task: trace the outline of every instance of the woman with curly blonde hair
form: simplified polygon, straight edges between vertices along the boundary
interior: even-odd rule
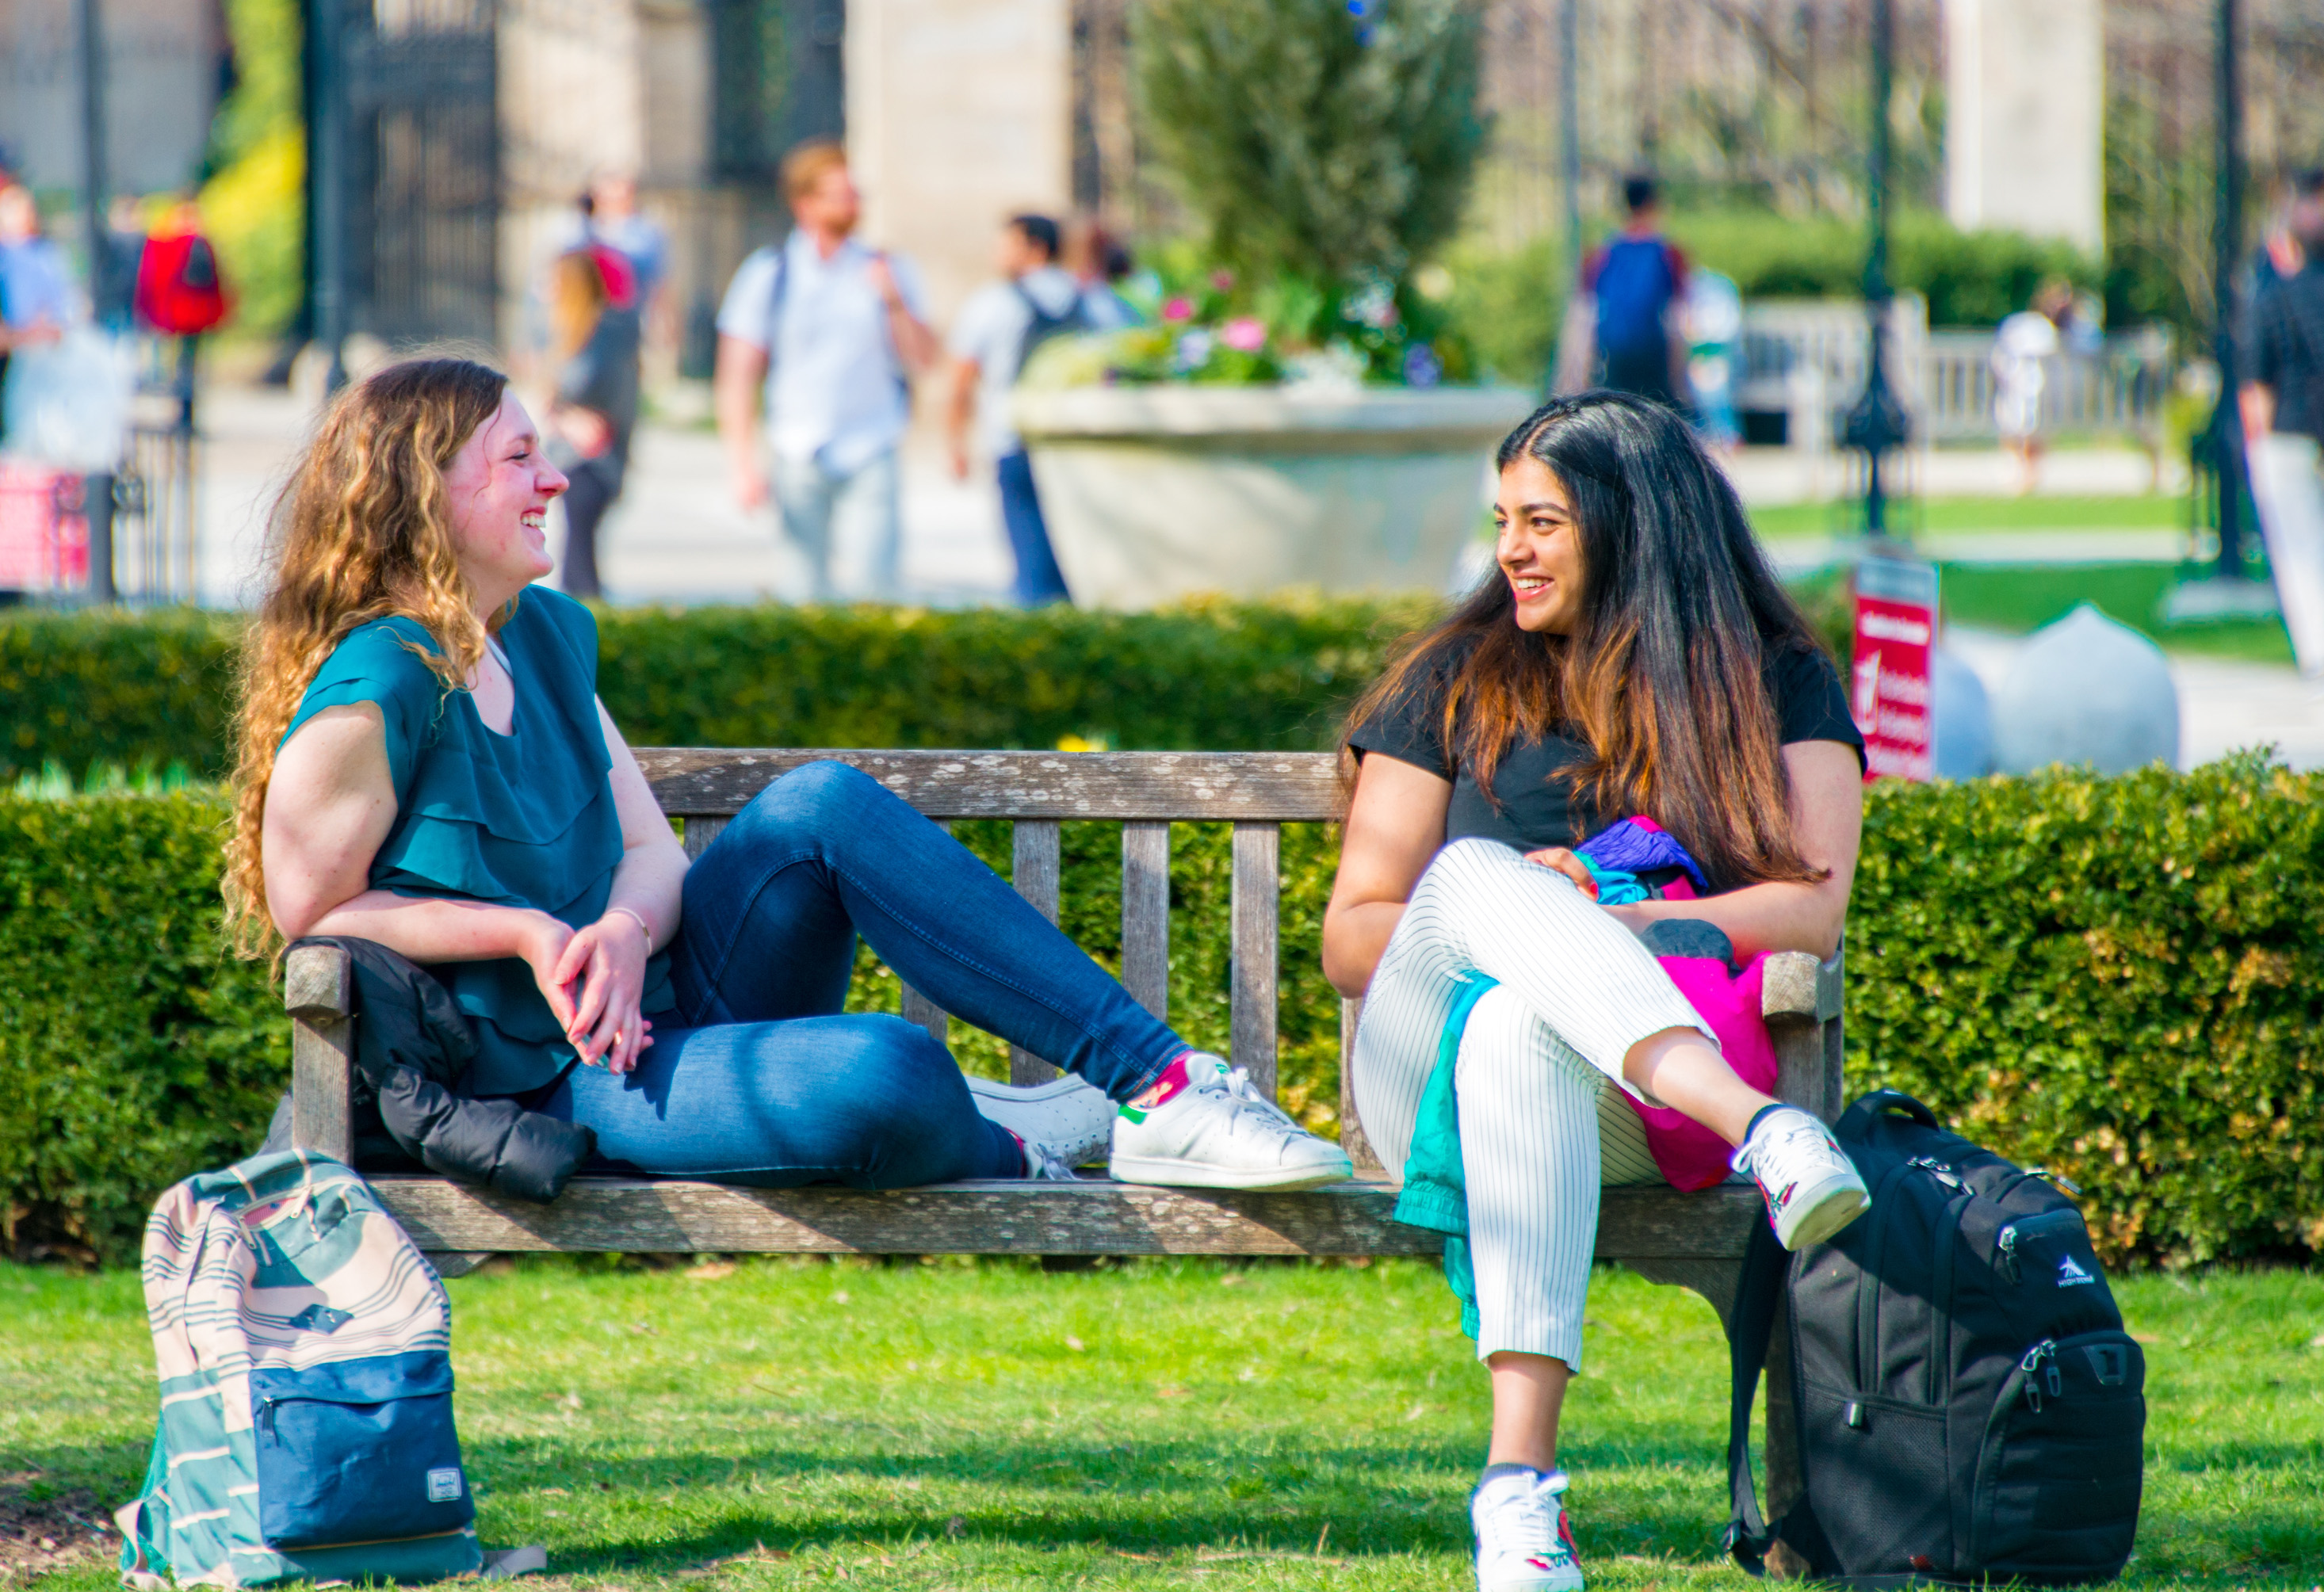
[[[836,762],[808,764],[762,791],[691,868],[596,690],[596,629],[588,609],[533,582],[549,571],[542,520],[566,483],[501,373],[464,359],[417,359],[383,369],[336,400],[281,500],[271,540],[272,581],[247,648],[227,893],[230,918],[247,953],[313,934],[368,938],[430,970],[473,1023],[479,1047],[461,1088],[589,1126],[612,1166],[775,1186],[828,1181],[884,1188],[959,1178],[1056,1175],[1114,1141],[1117,1174],[1229,1187],[1297,1187],[1348,1174],[1343,1155],[1299,1130],[1215,1058],[1193,1051],[950,836],[869,778]],[[1078,1075],[1034,1090],[965,1079],[938,1042],[900,1017],[842,1012],[859,933],[903,978],[948,1009]]]

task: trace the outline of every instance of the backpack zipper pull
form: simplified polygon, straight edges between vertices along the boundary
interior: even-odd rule
[[[2021,1361],[2020,1368],[2025,1375],[2024,1392],[2029,1409],[2037,1415],[2043,1408],[2041,1391],[2034,1376],[2047,1362],[2054,1362],[2056,1346],[2053,1340],[2044,1339],[2033,1346]],[[2057,1365],[2050,1363],[2047,1367],[2046,1381],[2052,1397],[2061,1396],[2062,1389],[2061,1376]]]
[[[2017,1284],[2021,1279],[2019,1257],[2016,1253],[2017,1235],[2016,1226],[2013,1223],[2003,1228],[1997,1237],[1997,1247],[2001,1267],[2013,1285]]]
[[[261,1399],[259,1408],[260,1424],[263,1431],[272,1437],[275,1430],[275,1407],[278,1401],[272,1394]]]
[[[2036,1166],[2024,1169],[2024,1175],[2038,1177],[2053,1184],[2068,1194],[2079,1197],[2082,1192],[2081,1188],[2069,1179],[2044,1167]]]
[[[1926,1171],[1948,1187],[1957,1191],[1962,1186],[1960,1181],[1950,1165],[1930,1157],[1915,1157],[1907,1162],[1908,1165]]]

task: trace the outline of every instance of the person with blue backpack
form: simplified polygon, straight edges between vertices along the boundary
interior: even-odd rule
[[[1014,561],[1013,594],[1021,606],[1031,607],[1068,600],[1069,594],[1052,548],[1027,449],[1010,419],[1010,395],[1028,356],[1050,337],[1093,329],[1105,311],[1093,312],[1093,299],[1080,281],[1059,264],[1062,229],[1052,216],[1020,213],[1005,222],[996,244],[994,261],[1002,279],[982,289],[964,304],[946,345],[952,358],[952,389],[945,425],[954,474],[963,480],[971,473],[971,431],[993,461],[999,484],[1004,525]]]
[[[1624,180],[1626,219],[1620,231],[1586,258],[1579,283],[1591,339],[1590,370],[1596,386],[1635,393],[1675,407],[1683,407],[1685,343],[1674,323],[1686,296],[1688,271],[1683,253],[1661,233],[1659,195],[1653,179],[1638,174]]]

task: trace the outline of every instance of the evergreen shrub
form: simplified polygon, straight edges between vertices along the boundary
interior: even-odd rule
[[[1872,786],[1849,933],[1849,1081],[1856,1091],[1887,1083],[1914,1092],[1977,1140],[2071,1179],[2109,1257],[2172,1262],[2313,1255],[2324,1243],[2324,774],[2292,774],[2247,756],[2181,775],[2159,769],[2108,780],[2063,773],[1930,787]],[[263,968],[231,961],[220,948],[215,883],[223,799],[193,794],[0,799],[0,1210],[14,1250],[128,1257],[151,1196],[175,1179],[253,1148],[287,1073],[287,1026]],[[1333,830],[1302,824],[1285,831],[1280,1065],[1285,1101],[1314,1128],[1334,1131],[1338,1103],[1337,1000],[1318,970],[1321,919],[1337,855]],[[1171,1020],[1195,1044],[1224,1046],[1230,841],[1222,825],[1185,825],[1174,833]],[[1118,827],[1066,825],[1064,926],[1109,966],[1119,954]],[[864,953],[850,1000],[855,1009],[896,1009],[895,979]],[[1001,1046],[954,1024],[954,1046],[973,1070],[1001,1072]],[[1005,826],[961,824],[967,843],[1006,871]]]
[[[1150,614],[1092,613],[1059,605],[1033,612],[754,606],[601,610],[600,694],[632,745],[1054,748],[1064,739],[1136,750],[1268,750],[1331,746],[1341,706],[1380,669],[1388,648],[1432,612],[1426,601],[1200,602]],[[239,618],[189,611],[83,614],[30,611],[0,618],[0,780],[14,780],[54,761],[79,779],[90,767],[182,764],[213,778],[225,773]]]

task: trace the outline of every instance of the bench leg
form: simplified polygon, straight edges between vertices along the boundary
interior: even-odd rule
[[[292,1146],[353,1164],[351,1088],[353,1037],[351,958],[333,945],[305,945],[292,950],[285,962],[285,1006],[292,1019]]]
[[[1780,1303],[1771,1338],[1775,1349],[1767,1358],[1765,1384],[1766,1518],[1775,1519],[1790,1507],[1803,1489],[1789,1355],[1779,1351],[1789,1340],[1788,1302]],[[1623,1259],[1622,1264],[1655,1283],[1688,1288],[1705,1299],[1720,1319],[1722,1329],[1731,1333],[1733,1307],[1740,1279],[1740,1263],[1718,1260],[1645,1257]],[[1768,1573],[1777,1578],[1796,1579],[1805,1575],[1810,1568],[1779,1542],[1767,1560]]]
[[[449,1279],[467,1275],[495,1256],[495,1252],[487,1251],[438,1252],[423,1251],[423,1256],[436,1271],[440,1279]]]

